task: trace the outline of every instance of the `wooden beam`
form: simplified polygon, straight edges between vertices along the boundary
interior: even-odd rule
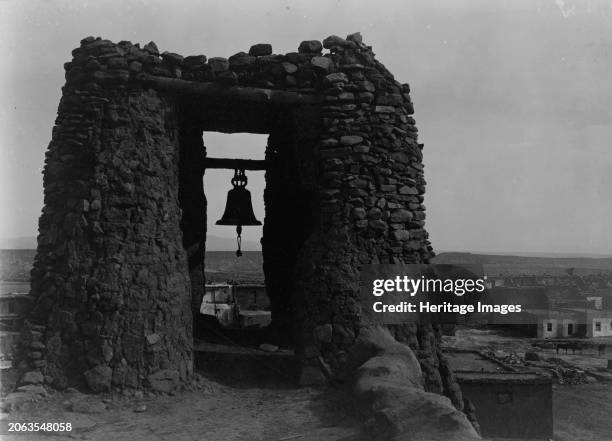
[[[207,157],[204,161],[204,169],[229,169],[233,170],[237,169],[252,170],[266,170],[267,161],[263,160],[240,159],[220,158],[209,158]]]
[[[298,92],[281,90],[239,86],[226,86],[210,82],[195,82],[172,78],[160,77],[144,73],[138,74],[138,79],[148,85],[156,89],[172,92],[177,94],[228,99],[233,99],[241,101],[293,105],[315,104],[323,102],[323,96],[314,94],[302,94]]]

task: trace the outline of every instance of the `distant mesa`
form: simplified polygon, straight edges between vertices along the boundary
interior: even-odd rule
[[[206,239],[205,247],[206,245],[206,251],[234,251],[236,248],[236,238],[223,237],[208,235],[207,234]],[[261,245],[258,241],[246,240],[243,239],[241,245],[242,251],[261,251]]]
[[[37,240],[36,236],[23,236],[19,237],[0,238],[0,249],[36,249],[37,245]]]

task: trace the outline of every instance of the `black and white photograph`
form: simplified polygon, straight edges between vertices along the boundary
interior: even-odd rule
[[[0,440],[14,441],[612,441],[612,0],[100,0],[0,0]]]

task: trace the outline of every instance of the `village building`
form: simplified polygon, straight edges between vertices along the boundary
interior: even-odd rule
[[[515,372],[495,360],[486,358],[477,352],[456,350],[448,353],[447,357],[462,390],[467,407],[473,407],[483,438],[546,440],[553,438],[553,419],[552,382],[551,378],[534,372]]]
[[[19,331],[23,323],[25,315],[31,306],[31,297],[26,293],[13,292],[0,295],[0,368],[3,369],[10,367],[14,352],[19,336]]]

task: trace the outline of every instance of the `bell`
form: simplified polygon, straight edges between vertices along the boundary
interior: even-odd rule
[[[260,221],[256,219],[253,210],[250,192],[246,189],[247,179],[244,170],[235,170],[235,174],[231,182],[234,188],[228,192],[225,210],[221,218],[215,223],[218,225],[235,225],[237,232],[237,239],[238,249],[236,253],[238,257],[242,255],[241,249],[241,238],[242,226],[257,225],[261,225]]]
[[[229,191],[227,197],[226,207],[221,219],[216,222],[217,225],[233,225],[238,226],[261,225],[260,221],[256,219],[253,210],[250,192],[246,189],[247,179],[244,170],[236,170],[234,177],[231,182],[234,188]]]
[[[232,189],[228,192],[225,210],[221,218],[215,223],[218,225],[233,225],[237,226],[241,225],[245,226],[252,225],[261,225],[260,221],[256,219],[253,211],[250,192],[243,187],[237,187]]]

